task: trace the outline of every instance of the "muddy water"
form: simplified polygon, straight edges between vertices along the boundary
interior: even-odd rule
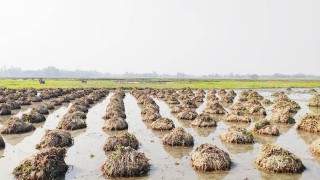
[[[194,136],[195,144],[193,148],[177,147],[168,147],[162,145],[161,139],[166,132],[154,131],[147,126],[149,125],[141,120],[140,109],[135,98],[131,95],[127,93],[124,100],[129,128],[128,131],[135,134],[140,142],[140,146],[139,151],[144,153],[150,159],[151,169],[148,176],[139,178],[140,179],[242,179],[246,178],[253,179],[319,179],[320,175],[320,159],[312,155],[308,149],[313,140],[320,138],[320,136],[308,133],[299,132],[294,129],[293,125],[277,125],[281,133],[280,137],[274,137],[256,136],[254,145],[235,145],[221,142],[219,136],[224,131],[233,123],[226,123],[216,116],[219,125],[215,128],[192,128],[189,121],[176,119],[175,115],[171,114],[169,106],[161,100],[155,99],[156,103],[160,106],[160,113],[163,117],[167,117],[172,119],[177,127],[182,127],[188,132]],[[100,170],[101,165],[107,157],[103,150],[103,144],[108,137],[117,133],[105,132],[101,129],[104,123],[103,117],[112,92],[107,98],[98,103],[90,109],[87,115],[87,128],[82,130],[72,132],[74,139],[74,145],[68,149],[65,161],[71,166],[64,179],[104,179]],[[37,130],[33,132],[21,135],[3,135],[7,145],[5,150],[0,151],[0,155],[5,156],[0,159],[0,179],[13,179],[11,173],[14,167],[23,159],[37,152],[35,146],[40,140],[44,133],[45,129],[54,129],[60,119],[67,111],[68,107],[64,106],[51,113],[43,124],[39,124]],[[258,169],[254,162],[261,150],[262,145],[266,143],[272,143],[286,148],[301,158],[307,169],[300,175],[280,174],[268,173]],[[202,143],[211,143],[228,152],[232,158],[233,164],[232,168],[229,172],[219,173],[202,173],[194,171],[191,166],[190,157],[190,153]],[[288,96],[292,99],[298,102],[302,108],[295,117],[296,121],[301,116],[308,112],[320,112],[320,109],[310,109],[306,106],[307,102],[313,95],[306,93],[304,89],[294,89]],[[270,90],[258,90],[264,97],[272,100],[271,93],[280,89],[274,89]],[[199,114],[206,106],[206,101],[196,110]],[[249,124],[242,124],[242,126],[251,129],[254,123]],[[268,114],[267,118],[270,118],[270,112],[272,106],[267,107]],[[240,89],[235,91],[239,93]]]

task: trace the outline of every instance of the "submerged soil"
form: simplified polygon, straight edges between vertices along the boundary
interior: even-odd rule
[[[136,99],[130,94],[126,93],[124,100],[128,126],[128,132],[134,134],[140,143],[138,151],[145,154],[148,159],[151,166],[149,173],[145,176],[137,179],[243,179],[270,179],[274,178],[279,179],[317,179],[320,175],[320,157],[313,154],[310,150],[310,144],[320,138],[318,134],[306,132],[295,128],[293,124],[274,124],[280,130],[280,137],[254,135],[254,145],[231,144],[222,142],[219,136],[233,125],[243,126],[248,130],[252,130],[254,125],[260,118],[252,117],[252,122],[248,123],[226,122],[222,120],[223,116],[215,115],[214,119],[217,123],[217,127],[200,128],[191,126],[192,120],[181,120],[172,114],[168,104],[161,100],[154,98],[155,102],[159,105],[161,116],[173,120],[176,127],[181,127],[188,133],[194,137],[194,147],[166,146],[162,144],[162,139],[166,132],[152,130],[148,123],[141,120],[141,111]],[[107,158],[107,154],[103,150],[104,145],[108,137],[118,135],[124,132],[103,131],[102,127],[105,125],[104,115],[110,98],[114,93],[110,93],[107,98],[90,107],[86,118],[87,128],[70,132],[74,140],[74,144],[67,149],[65,160],[66,164],[71,165],[64,179],[105,179],[101,171],[101,167]],[[51,111],[44,122],[35,124],[36,130],[28,133],[9,135],[1,134],[6,144],[6,148],[0,151],[0,177],[4,179],[14,179],[12,171],[24,159],[30,157],[39,151],[35,148],[48,129],[55,129],[61,119],[68,111],[74,101],[69,104],[65,103]],[[278,174],[265,171],[261,169],[254,163],[257,157],[259,156],[264,145],[271,143],[287,149],[301,159],[307,169],[300,174]],[[212,173],[202,172],[193,169],[191,163],[191,156],[195,149],[205,143],[212,144],[229,154],[232,162],[231,168],[228,172]],[[297,114],[292,114],[296,122],[307,113],[320,113],[320,108],[308,108],[308,102],[315,95],[308,92],[308,89],[298,89],[292,88],[291,92],[287,94],[289,98],[297,102],[301,107]],[[272,94],[277,91],[286,91],[284,89],[255,90],[266,99],[274,100]],[[13,116],[21,116],[23,112],[30,110],[27,106],[21,109],[12,111]],[[266,119],[270,120],[272,113],[271,111],[274,105],[268,106],[263,105],[267,112]],[[196,111],[200,115],[207,105],[206,97],[203,102]],[[8,120],[11,116],[0,116],[0,128]],[[237,102],[239,96],[235,96],[234,102]],[[242,90],[234,90],[239,95]],[[229,112],[228,107],[223,107]]]

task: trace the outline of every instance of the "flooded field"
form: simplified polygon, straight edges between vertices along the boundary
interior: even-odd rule
[[[128,125],[128,132],[134,134],[141,144],[138,151],[144,153],[149,160],[151,166],[148,175],[137,179],[251,179],[319,179],[320,175],[320,158],[312,154],[309,149],[312,142],[320,138],[317,134],[296,130],[293,124],[275,124],[280,132],[280,136],[270,136],[254,135],[254,144],[234,144],[222,142],[219,136],[232,125],[242,126],[250,130],[253,128],[254,124],[260,118],[254,118],[253,122],[249,123],[233,123],[222,120],[222,116],[213,116],[217,123],[217,127],[200,128],[191,126],[192,121],[179,119],[176,114],[172,113],[170,107],[166,102],[159,98],[152,96],[153,99],[160,108],[160,116],[172,119],[176,127],[183,127],[186,132],[191,134],[194,138],[194,146],[190,147],[166,146],[162,144],[162,137],[169,131],[156,131],[150,128],[149,124],[142,120],[141,113],[141,109],[137,103],[137,99],[128,91],[124,99],[126,118]],[[67,149],[65,161],[70,167],[64,179],[107,179],[102,176],[101,167],[107,156],[103,149],[104,144],[107,138],[120,132],[116,131],[104,131],[102,128],[105,123],[104,116],[111,97],[115,93],[111,91],[106,97],[100,100],[90,107],[87,116],[86,121],[87,127],[79,130],[70,131],[74,140],[74,144]],[[15,167],[24,159],[29,157],[39,151],[35,147],[48,129],[55,129],[61,119],[70,109],[74,101],[69,103],[65,103],[51,111],[46,117],[45,122],[35,124],[36,130],[28,133],[9,135],[1,135],[5,141],[6,145],[5,149],[0,150],[0,175],[1,179],[14,179],[12,172]],[[259,155],[263,145],[269,143],[271,143],[287,149],[299,157],[307,169],[301,174],[282,174],[267,172],[260,169],[254,162]],[[230,171],[217,173],[208,173],[195,171],[192,167],[191,162],[191,153],[199,146],[204,143],[210,143],[215,145],[229,154],[233,163]],[[308,102],[314,95],[308,92],[308,89],[293,89],[286,93],[290,99],[298,103],[301,108],[294,116],[296,122],[304,115],[309,112],[320,113],[320,108],[311,108],[307,106]],[[23,106],[21,110],[14,110],[10,116],[0,116],[0,127],[12,116],[20,116],[23,112],[28,111],[30,106]],[[277,91],[285,91],[285,89],[258,89],[257,92],[264,97],[272,101],[275,98],[271,95]],[[205,97],[203,101],[195,111],[200,114],[207,107],[207,101]],[[264,106],[267,113],[266,119],[271,119],[271,111],[274,105]],[[242,90],[235,89],[234,91],[238,94],[235,98],[236,103],[239,94]],[[228,106],[223,107],[230,113]],[[319,93],[320,89],[316,89]],[[218,94],[217,97],[221,98]]]

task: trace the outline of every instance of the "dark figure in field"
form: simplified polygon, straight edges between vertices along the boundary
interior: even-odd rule
[[[45,84],[45,80],[41,78],[39,80],[39,84]]]

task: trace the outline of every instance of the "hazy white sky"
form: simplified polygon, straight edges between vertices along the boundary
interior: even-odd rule
[[[0,3],[0,66],[13,66],[25,69],[38,69],[53,65],[59,68],[71,70],[77,69],[116,73],[133,72],[148,72],[171,73],[182,72],[192,74],[231,73],[256,73],[261,74],[284,73],[288,74],[301,73],[320,75],[320,0],[209,0],[136,0],[132,1],[112,0],[2,0]]]

